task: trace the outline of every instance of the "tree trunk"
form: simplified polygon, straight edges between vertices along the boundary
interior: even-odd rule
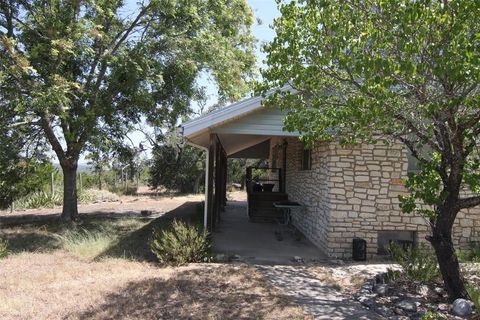
[[[75,162],[65,163],[61,164],[64,178],[64,192],[63,207],[61,216],[62,220],[67,221],[74,221],[78,218],[77,197],[77,169],[78,165],[76,161]]]
[[[441,213],[440,211],[436,222],[432,228],[432,237],[428,238],[434,248],[438,261],[445,288],[448,292],[449,298],[452,302],[458,298],[463,298],[468,299],[468,294],[465,288],[464,280],[460,273],[460,268],[457,256],[453,245],[452,236],[453,220],[454,222],[457,212],[452,208],[455,206],[445,206]]]
[[[98,173],[98,182],[99,190],[102,190],[103,189],[102,176],[103,171],[101,168]]]

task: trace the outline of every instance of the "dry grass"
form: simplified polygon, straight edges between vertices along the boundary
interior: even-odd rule
[[[177,268],[165,267],[149,262],[153,258],[149,248],[149,240],[153,230],[167,227],[173,219],[193,221],[196,217],[196,203],[185,203],[154,220],[116,216],[115,220],[107,215],[83,215],[81,224],[72,227],[60,224],[57,217],[41,216],[35,219],[20,220],[6,219],[9,223],[0,230],[0,237],[8,240],[12,254],[0,260],[0,319],[208,319],[306,319],[303,311],[265,281],[262,276],[250,267],[242,265],[200,264]]]
[[[316,278],[339,291],[348,292],[356,291],[368,280],[372,279],[377,274],[385,272],[389,268],[397,269],[399,266],[392,264],[349,264],[339,266],[315,265],[309,266],[309,270]]]
[[[94,231],[91,231],[84,229],[74,231],[70,231],[58,236],[59,240],[62,245],[62,249],[74,255],[91,259],[94,259],[100,256],[107,250],[114,245],[118,238],[112,230],[106,229]]]
[[[244,265],[199,264],[178,268],[159,268],[155,265],[142,262],[136,262],[119,259],[106,259],[94,262],[80,259],[59,251],[52,253],[26,253],[10,256],[0,262],[0,319],[117,319],[122,318],[135,319],[307,319],[299,307],[291,304],[288,300],[272,287],[253,269]]]
[[[156,260],[150,249],[149,242],[154,229],[162,229],[168,226],[173,219],[192,221],[196,219],[197,209],[197,202],[187,202],[164,214],[155,219],[151,219],[139,217],[132,218],[127,216],[107,214],[90,214],[81,216],[81,222],[73,225],[62,224],[57,217],[44,216],[40,215],[35,219],[19,219],[15,220],[3,218],[9,222],[0,229],[0,238],[8,241],[11,253],[32,252],[43,253],[62,250],[75,254],[80,257],[87,257],[93,259],[108,257],[124,258],[142,261]],[[0,225],[2,222],[2,217],[0,217]]]

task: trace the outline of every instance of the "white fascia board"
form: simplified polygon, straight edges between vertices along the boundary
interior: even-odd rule
[[[263,108],[262,103],[264,97],[258,96],[254,96],[227,106],[181,124],[183,131],[183,135],[188,138],[190,137],[197,136],[207,130],[207,129],[220,124],[226,121],[235,119],[235,118],[258,109]],[[268,92],[267,96],[278,90],[281,91],[288,91],[292,93],[297,92],[290,85],[286,85],[279,89],[273,89]]]
[[[264,98],[256,96],[233,104],[210,113],[198,118],[194,119],[182,124],[184,137],[195,136],[213,126],[215,126],[229,120],[233,119],[246,113],[249,113],[255,110],[263,107],[261,103]]]

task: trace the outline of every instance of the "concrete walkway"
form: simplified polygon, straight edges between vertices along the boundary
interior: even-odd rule
[[[280,266],[256,265],[257,269],[264,274],[271,283],[285,294],[290,297],[297,303],[304,308],[305,311],[316,319],[382,319],[378,314],[366,309],[352,298],[343,294],[314,277],[305,266]]]
[[[226,211],[221,213],[221,221],[213,234],[214,244],[213,251],[219,253],[223,253],[229,255],[239,255],[244,261],[255,264],[292,264],[295,257],[301,257],[305,262],[314,261],[319,261],[325,259],[325,255],[309,241],[302,236],[299,241],[297,236],[288,228],[275,223],[269,223],[249,222],[247,214],[247,207],[246,201],[229,201],[227,205]]]
[[[246,201],[229,201],[225,212],[222,213],[221,221],[213,235],[215,252],[230,255],[239,255],[241,259],[255,266],[275,286],[301,306],[316,319],[381,319],[378,315],[365,309],[357,302],[316,278],[306,267],[293,261],[293,257],[300,257],[306,262],[320,262],[326,260],[326,256],[303,236],[301,240],[284,227],[274,223],[253,223],[248,220],[246,205]]]

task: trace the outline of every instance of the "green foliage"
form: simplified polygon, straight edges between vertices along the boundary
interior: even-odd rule
[[[260,93],[266,97],[264,104],[286,110],[285,129],[289,131],[299,131],[308,146],[317,141],[338,141],[343,144],[401,141],[421,165],[421,172],[410,176],[406,184],[412,195],[402,199],[402,209],[407,212],[417,212],[429,219],[432,227],[432,243],[440,248],[440,240],[450,248],[453,244],[450,236],[457,213],[461,210],[480,205],[480,158],[477,151],[480,138],[480,19],[480,2],[475,0],[429,1],[389,0],[346,1],[326,0],[299,1],[278,1],[281,16],[272,23],[277,37],[265,47],[267,68],[262,71],[263,81],[258,88]],[[443,259],[438,261],[452,272],[444,280],[451,299],[466,296],[456,259]],[[462,190],[468,190],[472,193],[466,197]]]
[[[414,281],[429,282],[438,279],[440,275],[439,270],[438,263],[435,255],[429,247],[423,244],[416,246],[412,246],[405,248],[400,247],[397,243],[393,242],[388,249],[394,261],[399,264],[402,269],[404,276],[408,279]]]
[[[48,208],[52,208],[56,206],[60,206],[63,202],[63,198],[59,193],[52,194],[49,192],[42,191],[38,191],[30,194],[18,200],[15,204],[17,208],[22,209]]]
[[[480,288],[477,286],[472,285],[467,283],[466,288],[471,301],[473,302],[477,311],[480,310]]]
[[[385,281],[388,283],[393,283],[397,282],[403,278],[403,274],[402,272],[398,270],[394,270],[390,268],[388,268],[385,277]]]
[[[480,262],[480,243],[476,242],[471,242],[469,248],[467,249],[459,249],[457,250],[457,254],[459,261],[464,262]]]
[[[436,213],[434,209],[441,205],[445,201],[448,194],[442,187],[442,180],[437,170],[440,165],[441,159],[440,155],[436,152],[432,152],[429,157],[429,161],[420,161],[419,166],[420,170],[418,174],[410,173],[405,182],[405,186],[411,193],[407,196],[399,196],[401,209],[406,213],[414,213],[419,214],[433,221],[436,219]]]
[[[39,192],[34,192],[24,197],[19,199],[15,204],[16,208],[21,209],[51,208],[62,205],[63,201],[63,195],[60,193],[51,194],[50,192],[42,191],[37,191]],[[88,204],[93,203],[99,201],[115,201],[117,200],[114,195],[111,194],[107,191],[98,191],[94,189],[85,189],[77,193],[78,202],[82,204]],[[129,190],[133,195],[136,191],[136,188],[131,187]]]
[[[51,173],[55,170],[49,162],[39,162],[35,160],[24,159],[15,157],[11,159],[12,161],[4,159],[0,154],[0,182],[0,208],[5,208],[11,205],[12,202],[24,197],[33,192],[41,192],[49,182]],[[8,163],[13,161],[16,163]]]
[[[168,135],[159,141],[160,143],[155,146],[153,150],[153,157],[150,169],[150,175],[149,184],[153,189],[164,188],[168,190],[175,190],[184,193],[190,193],[199,192],[200,186],[204,185],[205,155],[201,150],[185,144],[180,137],[173,135]]]
[[[151,245],[151,249],[160,262],[169,264],[178,265],[194,262],[205,262],[209,257],[211,246],[211,241],[208,232],[199,227],[194,226],[175,220],[172,224],[170,229],[166,230],[155,230],[153,234]]]
[[[0,259],[5,257],[9,254],[8,247],[8,242],[5,240],[0,239]]]
[[[227,168],[227,181],[230,183],[238,183],[242,185],[243,186],[245,185],[246,175],[246,171],[247,163],[250,162],[246,159],[237,159],[231,158],[226,161],[228,161]]]
[[[426,312],[426,313],[421,316],[420,320],[441,320],[446,319],[446,316],[440,313],[429,311]]]
[[[65,171],[74,171],[81,155],[88,146],[98,147],[102,144],[123,141],[128,132],[144,120],[160,128],[171,128],[191,112],[190,106],[193,101],[201,102],[205,100],[204,89],[197,80],[207,74],[217,88],[220,102],[239,99],[249,91],[249,80],[254,76],[255,62],[255,40],[252,35],[253,13],[245,0],[202,0],[186,1],[154,0],[137,3],[134,9],[124,1],[108,1],[100,0],[69,2],[53,0],[6,1],[0,8],[0,21],[16,21],[3,24],[4,29],[0,35],[0,109],[5,111],[8,124],[19,123],[18,128],[26,128],[49,143]],[[103,165],[104,153],[94,161],[100,170]],[[65,218],[72,218],[76,212],[64,212]]]
[[[77,200],[79,203],[86,204],[92,203],[96,201],[97,199],[95,195],[87,190],[83,190],[77,193]]]

